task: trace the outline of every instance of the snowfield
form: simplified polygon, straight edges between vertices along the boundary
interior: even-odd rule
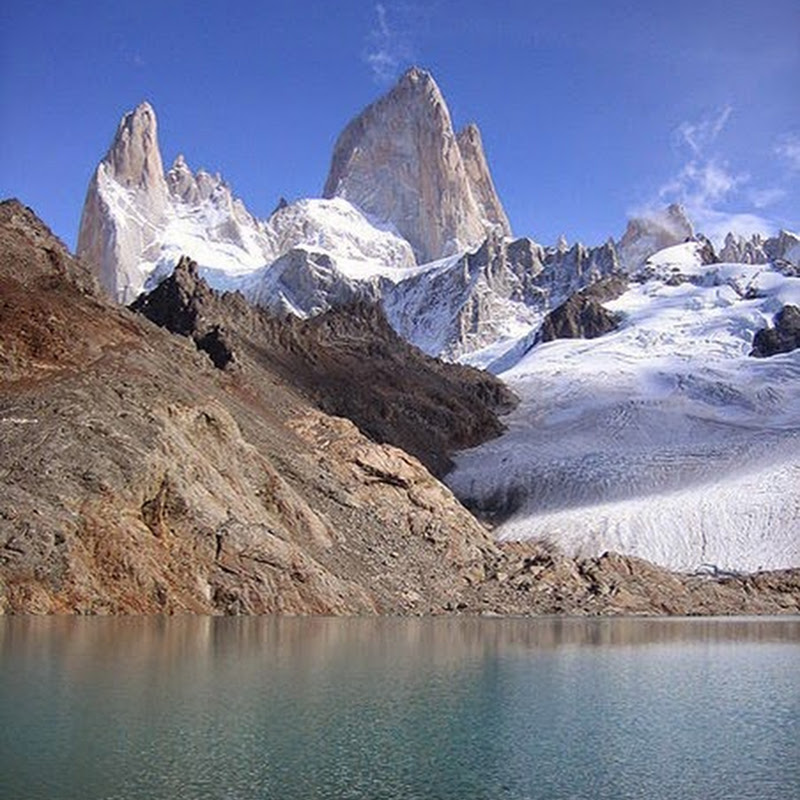
[[[534,347],[501,376],[521,397],[520,405],[506,420],[508,432],[498,439],[459,455],[447,482],[459,497],[501,519],[496,532],[500,539],[547,539],[572,554],[596,555],[608,550],[639,556],[676,570],[691,571],[708,564],[724,570],[747,571],[800,565],[800,351],[764,359],[749,357],[754,333],[771,321],[785,302],[800,305],[800,278],[786,277],[768,265],[724,264],[702,265],[699,245],[690,243],[666,249],[650,258],[637,284],[607,307],[625,315],[621,329],[595,340],[561,340]]]

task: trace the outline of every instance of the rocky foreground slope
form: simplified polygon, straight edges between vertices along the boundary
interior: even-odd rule
[[[92,279],[32,213],[14,200],[0,204],[0,610],[7,613],[322,613],[326,614],[419,613],[771,613],[800,611],[800,574],[797,570],[715,579],[671,574],[637,559],[608,555],[594,559],[571,559],[533,544],[498,544],[417,459],[394,446],[369,440],[352,421],[321,412],[322,398],[339,392],[338,384],[307,380],[296,387],[280,362],[293,352],[292,339],[309,342],[290,328],[283,345],[264,337],[258,358],[259,330],[237,333],[214,321],[195,339],[171,333],[101,297]],[[375,323],[366,321],[362,353],[375,346]],[[416,425],[410,406],[396,422],[398,430]],[[327,348],[336,350],[336,324],[330,325]],[[350,320],[349,347],[354,348],[356,319]],[[418,392],[432,392],[434,370]],[[311,348],[297,358],[314,362]]]

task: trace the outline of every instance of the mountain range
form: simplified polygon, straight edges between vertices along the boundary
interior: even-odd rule
[[[544,316],[584,285],[614,273],[635,271],[656,251],[695,238],[694,226],[678,205],[630,222],[622,237],[592,247],[562,241],[547,247],[527,238],[514,239],[492,179],[478,128],[474,123],[456,133],[442,93],[430,73],[412,67],[390,91],[354,118],[337,139],[322,197],[280,203],[267,220],[257,220],[219,175],[192,171],[182,155],[164,172],[154,109],[145,102],[124,116],[88,187],[76,249],[110,295],[125,304],[166,276],[184,253],[198,263],[201,274],[214,289],[240,291],[252,302],[281,314],[310,316],[359,298],[381,302],[391,325],[401,336],[430,355],[472,363],[496,371],[508,363],[542,323]],[[800,263],[800,238],[783,231],[778,237],[743,240],[730,233],[719,256],[725,260],[759,264],[782,259]]]
[[[455,132],[444,97],[430,74],[415,67],[349,123],[336,142],[321,197],[279,202],[268,219],[256,219],[220,176],[192,170],[182,154],[165,171],[154,109],[146,102],[124,115],[90,182],[80,223],[76,261],[31,212],[13,201],[2,206],[4,308],[3,357],[6,498],[1,516],[0,606],[7,610],[388,613],[486,612],[659,613],[773,612],[800,609],[798,457],[800,367],[795,309],[800,308],[800,237],[790,232],[745,240],[732,232],[717,251],[676,205],[630,221],[622,237],[591,246],[514,237],[494,184],[477,125]]]

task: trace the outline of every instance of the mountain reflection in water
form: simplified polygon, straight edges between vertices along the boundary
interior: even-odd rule
[[[795,796],[800,790],[800,619],[547,619],[47,618],[19,617],[0,621],[0,797],[85,797],[422,798],[695,797],[762,798]]]

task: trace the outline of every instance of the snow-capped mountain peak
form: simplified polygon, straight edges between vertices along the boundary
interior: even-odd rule
[[[387,228],[375,228],[362,213],[344,199],[304,200],[278,208],[268,220],[258,220],[219,175],[200,169],[193,173],[184,155],[178,155],[165,175],[158,141],[156,115],[150,104],[144,103],[123,117],[107,156],[101,161],[89,186],[79,231],[78,254],[95,269],[105,290],[123,304],[131,301],[142,291],[169,273],[182,255],[188,255],[201,265],[201,272],[213,286],[224,289],[243,288],[263,298],[265,292],[256,290],[251,274],[266,267],[294,248],[302,247],[328,254],[338,272],[360,278],[397,269],[410,269],[416,265],[410,245]]]
[[[477,126],[470,124],[456,135],[442,92],[430,74],[414,67],[386,94],[363,111],[344,129],[336,144],[323,199],[283,200],[267,220],[255,218],[219,174],[193,169],[181,153],[164,174],[154,109],[146,102],[124,116],[89,186],[78,241],[78,254],[96,271],[102,285],[118,300],[127,303],[167,275],[183,254],[196,261],[204,278],[216,289],[239,289],[252,301],[284,313],[313,314],[360,296],[382,302],[388,319],[400,334],[429,354],[503,371],[530,348],[546,315],[584,286],[623,271],[643,279],[659,271],[648,258],[668,247],[697,242],[704,264],[717,259],[710,244],[696,234],[684,210],[678,205],[632,220],[620,241],[593,247],[560,239],[554,247],[544,247],[527,238],[512,240],[508,222],[493,184]],[[724,259],[757,263],[800,261],[800,238],[784,231],[773,239],[728,237],[721,254]]]

